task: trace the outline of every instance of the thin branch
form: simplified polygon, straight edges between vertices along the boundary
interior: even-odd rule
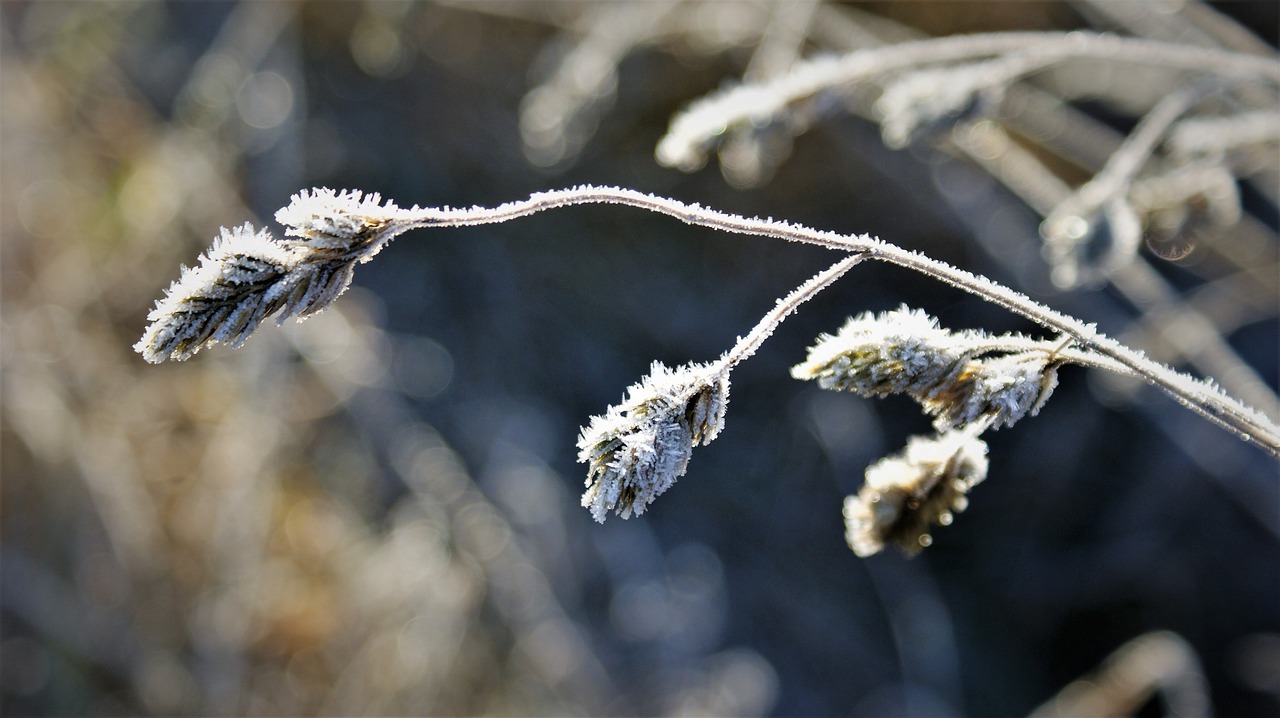
[[[1160,694],[1165,714],[1181,716],[1210,715],[1211,704],[1199,657],[1185,639],[1173,633],[1161,631],[1144,634],[1126,643],[1105,659],[1101,665],[1090,674],[1070,683],[1051,699],[1032,713],[1031,718],[1072,715],[1131,715],[1139,711],[1153,694]]]
[[[759,347],[773,332],[781,322],[803,303],[817,294],[838,279],[851,268],[865,259],[867,254],[859,252],[850,256],[811,278],[778,301],[774,308],[767,313],[745,337],[741,337],[719,362],[721,371],[727,372],[738,363],[754,354]]]

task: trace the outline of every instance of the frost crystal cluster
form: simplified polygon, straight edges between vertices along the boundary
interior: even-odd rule
[[[684,474],[694,445],[707,445],[716,437],[723,424],[729,389],[728,370],[721,364],[686,364],[673,370],[658,362],[653,362],[650,374],[629,389],[627,397],[621,404],[609,407],[605,415],[593,417],[578,439],[579,460],[588,464],[587,488],[581,502],[598,522],[603,522],[611,509],[623,518],[642,514],[647,506]]]
[[[953,332],[939,327],[936,319],[921,311],[904,308],[879,314],[865,313],[849,320],[835,335],[823,335],[809,351],[806,360],[792,368],[794,378],[815,380],[825,389],[850,391],[869,398],[904,393],[919,403],[925,412],[935,417],[933,426],[940,431],[979,423],[995,428],[1012,425],[1026,415],[1035,415],[1056,386],[1056,362],[1047,350],[1010,351],[1008,347],[1027,344],[1027,338],[1015,335],[995,337],[977,331]]]
[[[911,437],[904,453],[883,459],[866,469],[864,485],[857,495],[847,497],[844,506],[847,542],[856,555],[866,557],[878,553],[889,543],[896,544],[909,554],[915,554],[932,543],[931,530],[934,525],[951,525],[955,514],[967,508],[967,492],[986,477],[988,467],[986,443],[967,432],[955,430],[933,437]]]
[[[289,205],[277,211],[274,218],[287,228],[285,234],[316,250],[355,256],[366,262],[380,247],[369,252],[370,244],[379,239],[379,232],[405,214],[391,200],[383,204],[379,193],[364,194],[358,190],[335,191],[324,187],[294,194]]]
[[[185,268],[148,315],[149,325],[134,349],[150,362],[187,359],[206,346],[221,342],[238,348],[266,317],[279,312],[278,322],[292,316],[304,317],[327,308],[350,284],[355,263],[368,261],[397,233],[395,221],[401,212],[391,201],[382,206],[379,195],[318,189],[293,195],[290,205],[278,211],[275,218],[286,227],[286,239],[277,239],[264,229],[255,230],[249,223],[228,231],[225,227],[195,268]]]
[[[224,228],[196,267],[183,269],[181,277],[171,285],[147,317],[152,322],[134,348],[152,363],[170,359],[186,359],[208,343],[220,342],[239,347],[266,316],[286,305],[290,288],[285,280],[297,262],[296,254],[273,240],[265,230],[254,231],[250,224],[229,230]]]

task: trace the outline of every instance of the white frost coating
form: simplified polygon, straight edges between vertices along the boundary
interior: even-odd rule
[[[351,249],[353,242],[364,238],[367,233],[407,215],[390,200],[383,204],[379,193],[364,194],[359,190],[336,191],[328,188],[318,188],[309,191],[304,190],[294,194],[289,205],[277,211],[275,215],[276,221],[287,227],[285,236],[296,237],[319,249]]]
[[[806,360],[791,369],[797,379],[816,379],[823,389],[851,391],[868,398],[903,393],[918,402],[926,413],[935,417],[934,426],[940,431],[973,425],[983,429],[1010,426],[1025,416],[1037,414],[1056,386],[1057,346],[1012,334],[994,337],[977,330],[954,332],[939,327],[935,318],[906,306],[878,315],[867,312],[849,320],[835,335],[822,335],[808,353]]]
[[[266,230],[256,230],[247,224],[229,230],[224,228],[194,268],[183,267],[181,277],[172,283],[147,316],[151,324],[134,347],[148,362],[157,363],[166,359],[182,360],[190,357],[206,344],[221,343],[240,346],[267,315],[284,306],[293,290],[290,274],[299,263],[298,253],[274,241]]]
[[[1248,72],[1280,85],[1280,66],[1269,58],[1148,40],[1078,32],[1044,32],[987,33],[929,39],[855,51],[844,56],[816,58],[794,64],[788,73],[764,82],[741,85],[706,96],[676,115],[655,149],[655,157],[661,164],[690,172],[704,165],[708,147],[732,128],[748,124],[769,124],[786,113],[788,105],[827,89],[846,86],[907,68],[922,68],[935,63],[974,61],[1032,49],[1040,67],[1052,61],[1080,58],[1099,58],[1120,62],[1160,65],[1172,68],[1229,76]]]
[[[967,431],[949,431],[933,437],[911,436],[904,452],[883,459],[867,468],[864,485],[858,494],[846,497],[843,510],[847,543],[857,556],[866,557],[880,552],[887,543],[894,543],[911,555],[931,543],[930,531],[934,525],[949,525],[956,514],[967,507],[967,492],[986,478],[988,470],[987,445]]]
[[[684,474],[694,445],[710,443],[722,428],[729,390],[728,371],[722,371],[717,364],[687,364],[672,370],[659,362],[653,362],[650,374],[629,389],[627,397],[621,404],[609,407],[605,415],[593,417],[578,437],[579,461],[588,464],[587,489],[582,498],[582,505],[589,509],[596,520],[602,523],[611,510],[623,518],[642,514],[647,506]]]
[[[278,313],[280,322],[291,316],[303,317],[329,307],[349,286],[356,263],[369,261],[389,240],[409,226],[402,221],[407,212],[388,201],[384,206],[378,194],[365,195],[357,190],[316,189],[297,193],[276,215],[292,239],[279,240],[265,230],[254,231],[249,223],[232,230],[223,229],[195,268],[186,268],[148,315],[150,325],[134,348],[149,362],[187,359],[204,347],[221,342],[238,348],[268,316]]]

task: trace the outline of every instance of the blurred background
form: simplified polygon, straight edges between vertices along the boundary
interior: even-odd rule
[[[1173,653],[1137,666],[1224,716],[1280,712],[1280,488],[1275,461],[1156,393],[1069,367],[1041,416],[989,436],[991,471],[964,514],[915,559],[892,551],[861,561],[844,545],[841,501],[860,486],[864,467],[930,429],[911,402],[831,394],[787,376],[813,339],[861,311],[921,306],[950,326],[1036,333],[1016,317],[897,268],[863,265],[803,308],[736,374],[725,432],[642,518],[596,525],[578,504],[585,472],[575,459],[578,427],[616,401],[651,363],[713,360],[789,290],[832,261],[823,250],[701,230],[633,209],[580,206],[496,226],[410,232],[361,269],[334,309],[305,322],[265,327],[240,350],[212,349],[187,362],[150,367],[132,350],[154,301],[225,225],[265,224],[296,190],[319,185],[379,192],[404,206],[493,204],[576,183],[617,184],[731,211],[880,237],[998,279],[1181,367],[1203,374],[1206,345],[1227,389],[1272,409],[1278,370],[1276,145],[1255,151],[1238,224],[1142,249],[1145,284],[1056,291],[1039,250],[1038,213],[951,142],[888,150],[854,98],[815,98],[779,127],[760,128],[692,174],[659,166],[653,148],[676,110],[729,83],[778,75],[798,59],[916,37],[984,31],[1086,28],[1272,53],[1280,20],[1275,3],[818,2],[376,2],[15,2],[0,3],[0,197],[3,399],[0,553],[0,711],[8,715],[463,715],[1026,715],[1138,636],[1162,630]],[[1095,134],[1052,164],[1073,184],[1088,179],[1146,108],[1184,77],[1093,66],[1070,82]],[[1164,716],[1178,711],[1138,690],[1130,713]]]

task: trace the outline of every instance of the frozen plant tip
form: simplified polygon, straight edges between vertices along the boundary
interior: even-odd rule
[[[366,261],[382,247],[372,245],[380,238],[380,233],[404,214],[393,202],[382,203],[380,195],[376,193],[365,195],[359,190],[334,191],[325,187],[293,194],[289,205],[277,211],[274,218],[288,228],[285,234],[318,251],[341,253]]]
[[[693,446],[710,443],[722,428],[729,389],[729,370],[719,364],[686,364],[673,370],[655,361],[649,375],[630,388],[622,404],[609,407],[605,415],[594,417],[582,431],[578,443],[580,461],[588,464],[587,488],[581,502],[598,522],[603,522],[611,509],[623,518],[642,514],[647,506],[685,473]]]
[[[299,258],[295,251],[274,241],[268,232],[245,225],[229,230],[225,228],[194,268],[183,268],[180,279],[174,282],[147,317],[151,323],[134,348],[149,362],[189,358],[205,345],[220,342],[239,347],[265,317],[288,305],[296,288],[290,278]]]
[[[846,541],[857,556],[866,557],[880,552],[886,544],[895,544],[911,555],[932,544],[932,526],[952,524],[955,514],[967,508],[967,494],[977,484],[986,478],[988,467],[986,443],[966,431],[956,430],[932,437],[912,437],[903,453],[885,458],[867,468],[863,487],[858,494],[846,498],[843,511],[846,525]]]
[[[1002,77],[992,72],[991,61],[941,70],[925,70],[910,74],[886,88],[875,107],[881,118],[882,136],[886,146],[900,150],[921,138],[950,128],[962,119],[977,119],[999,105],[1000,87],[994,83]]]
[[[850,391],[870,398],[902,393],[917,401],[925,412],[934,417],[934,427],[940,431],[970,425],[995,428],[1012,425],[1025,416],[1037,414],[1057,384],[1056,368],[1062,359],[1054,347],[1017,335],[991,336],[979,331],[952,332],[939,326],[935,317],[906,307],[877,314],[864,313],[849,320],[835,335],[823,335],[809,351],[806,360],[792,368],[794,378],[816,380],[823,389]]]
[[[265,318],[279,312],[279,322],[291,316],[304,317],[329,307],[350,285],[355,263],[367,261],[407,225],[394,223],[402,212],[393,203],[381,204],[377,193],[362,198],[362,192],[319,189],[295,194],[290,204],[277,212],[276,219],[286,226],[287,239],[279,240],[264,229],[255,231],[249,223],[231,230],[224,229],[195,268],[186,268],[147,317],[151,323],[134,349],[150,362],[187,359],[204,347],[220,342],[239,348]]]

